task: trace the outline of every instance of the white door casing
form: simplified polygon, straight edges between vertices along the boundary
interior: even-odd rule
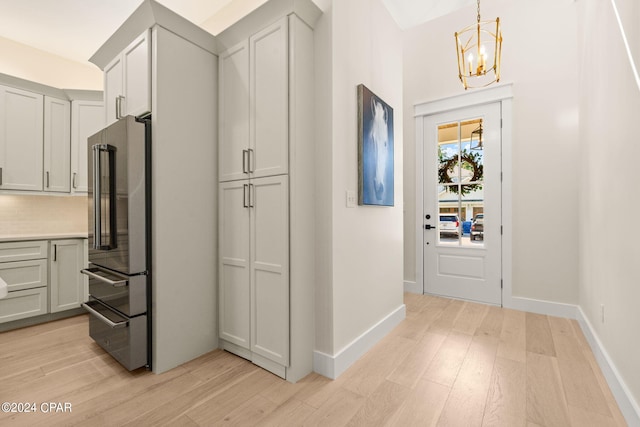
[[[460,108],[496,102],[501,103],[502,135],[502,240],[502,274],[503,288],[502,299],[504,307],[514,307],[514,299],[512,295],[512,281],[513,269],[512,250],[513,246],[512,237],[512,202],[513,198],[512,179],[512,147],[513,93],[514,89],[513,84],[507,83],[467,92],[461,94],[420,103],[414,106],[415,128],[415,198],[415,206],[414,227],[416,233],[414,258],[415,262],[415,281],[405,281],[405,291],[415,293],[424,293],[424,243],[423,239],[424,219],[423,213],[424,181],[423,177],[424,149],[424,117]]]

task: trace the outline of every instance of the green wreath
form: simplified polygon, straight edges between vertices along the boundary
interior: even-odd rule
[[[460,155],[461,167],[468,170],[473,171],[472,182],[476,182],[482,180],[483,176],[483,166],[480,162],[480,156],[481,155],[464,151]],[[449,175],[449,172],[453,172],[454,168],[458,163],[458,156],[455,155],[450,158],[441,158],[438,173],[439,183],[444,184],[449,184],[453,183]],[[462,195],[466,195],[474,191],[482,189],[482,184],[478,183],[473,184],[463,184],[459,186],[448,186],[446,188],[454,193],[458,193],[459,188]]]

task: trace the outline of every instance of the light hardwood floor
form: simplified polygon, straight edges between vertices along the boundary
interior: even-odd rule
[[[215,426],[219,425],[260,426],[429,426],[625,426],[625,422],[577,323],[571,320],[521,312],[443,298],[406,294],[407,318],[335,382],[313,373],[296,384],[290,384],[239,358],[219,350],[212,352],[161,375],[140,370],[129,373],[101,350],[88,336],[87,317],[82,316],[0,334],[0,402],[35,402],[38,413],[0,413],[0,425],[51,426],[60,425],[121,426]],[[42,413],[42,402],[71,403],[71,413]]]

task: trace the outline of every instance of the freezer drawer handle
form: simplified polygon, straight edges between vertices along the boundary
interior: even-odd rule
[[[85,303],[82,303],[81,306],[86,309],[89,313],[93,315],[98,319],[109,326],[110,328],[114,329],[127,327],[128,321],[117,322],[113,322]]]
[[[114,281],[100,275],[96,273],[100,269],[94,268],[88,269],[81,269],[81,273],[98,280],[108,284],[114,287],[122,287],[126,286],[128,281],[126,279]]]

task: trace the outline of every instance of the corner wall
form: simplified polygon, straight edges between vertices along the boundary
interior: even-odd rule
[[[326,215],[318,215],[319,229],[328,230],[330,236],[319,240],[319,258],[330,256],[326,265],[317,263],[323,279],[318,283],[321,300],[316,302],[318,328],[328,327],[329,331],[319,330],[315,349],[342,366],[334,372],[336,376],[351,363],[352,359],[341,365],[340,356],[349,352],[356,359],[383,335],[382,331],[404,316],[402,264],[403,152],[402,55],[402,34],[380,0],[339,0],[323,7],[325,14],[330,14],[330,32],[320,27],[316,32],[316,46],[321,45],[316,59],[318,88],[331,91],[318,94],[318,115],[322,122],[318,127],[332,130],[330,135],[322,133],[316,143],[321,151],[319,159],[324,164],[316,169],[325,179],[317,184],[317,193],[327,204],[320,208]],[[395,198],[393,207],[358,206],[354,208],[346,208],[346,190],[357,192],[358,184],[357,133],[357,86],[360,82],[364,84],[394,109]],[[327,53],[327,42],[331,45],[330,64],[318,61]],[[328,92],[331,98],[327,103]]]
[[[581,147],[579,160],[581,181],[579,242],[580,252],[579,274],[580,282],[580,307],[612,368],[617,376],[623,391],[630,400],[627,405],[616,395],[621,408],[630,425],[640,422],[640,370],[638,366],[640,355],[637,327],[640,323],[640,289],[636,264],[640,258],[640,247],[635,237],[636,214],[640,208],[640,200],[637,196],[638,171],[637,161],[640,157],[637,125],[640,109],[640,89],[636,82],[611,1],[581,0],[578,4],[580,12],[580,135]],[[617,0],[623,24],[629,21],[630,1]],[[613,215],[617,217],[623,226],[621,233],[611,227]],[[639,10],[636,5],[635,16]]]

